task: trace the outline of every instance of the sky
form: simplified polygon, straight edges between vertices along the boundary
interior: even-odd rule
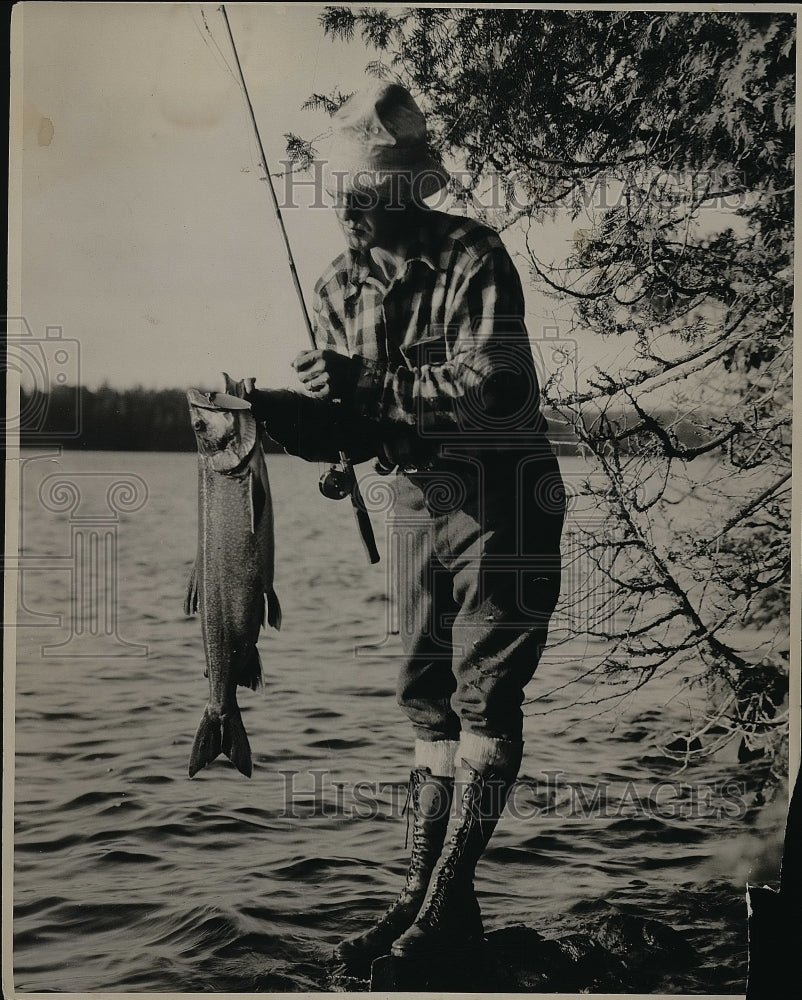
[[[21,311],[36,338],[49,326],[61,326],[63,338],[79,342],[81,384],[183,386],[189,380],[216,386],[220,370],[256,375],[262,384],[284,384],[277,374],[306,343],[306,333],[294,294],[265,183],[259,180],[258,157],[242,93],[232,73],[233,57],[218,7],[197,5],[28,3],[16,8],[14,28],[22,42],[21,117],[22,130],[20,243]],[[320,6],[283,4],[253,7],[230,4],[227,9],[271,169],[284,157],[284,132],[316,134],[328,119],[299,109],[310,92],[338,86],[356,89],[362,76],[363,56],[324,39],[317,23]],[[328,210],[284,212],[307,300],[317,275],[340,249],[338,233]]]
[[[70,371],[79,370],[79,382],[91,389],[105,382],[117,387],[218,386],[222,370],[274,387],[293,383],[289,362],[308,342],[265,181],[259,180],[258,153],[220,9],[210,4],[27,3],[15,7],[12,46],[19,57],[12,73],[12,148],[18,152],[11,188],[19,194],[16,255],[12,239],[12,289],[17,265],[20,291],[17,314],[25,317],[34,338],[44,338],[48,327],[58,327],[71,352]],[[327,115],[300,109],[310,93],[359,89],[371,54],[358,40],[347,44],[325,38],[317,20],[323,6],[308,4],[231,5],[226,6],[271,171],[280,170],[287,131],[314,137],[329,128]],[[331,209],[309,207],[310,190],[300,189],[299,207],[282,213],[308,305],[316,278],[343,247]],[[543,322],[543,300],[529,290],[530,325]]]

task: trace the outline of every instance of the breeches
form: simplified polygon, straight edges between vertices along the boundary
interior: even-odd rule
[[[533,676],[546,642],[549,622],[560,591],[560,539],[565,511],[565,494],[556,458],[552,454],[506,455],[483,461],[450,459],[429,472],[397,475],[392,540],[399,608],[399,625],[405,656],[398,680],[398,702],[411,721],[419,740],[458,739],[462,729],[494,738],[520,740],[522,736],[524,688]]]

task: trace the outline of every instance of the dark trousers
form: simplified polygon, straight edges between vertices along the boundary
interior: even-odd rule
[[[565,512],[565,494],[557,460],[549,450],[532,453],[511,451],[486,457],[441,458],[433,471],[397,474],[391,541],[397,574],[399,624],[405,655],[398,682],[398,702],[413,723],[416,737],[423,740],[458,739],[461,730],[517,742],[522,737],[524,689],[535,672],[546,642],[549,622],[560,591],[560,539]]]

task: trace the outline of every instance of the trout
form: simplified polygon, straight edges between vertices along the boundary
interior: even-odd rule
[[[189,763],[190,778],[222,753],[247,777],[252,773],[251,750],[237,701],[237,686],[258,688],[263,669],[256,643],[265,621],[277,630],[281,623],[281,609],[274,590],[274,537],[272,504],[262,438],[248,402],[241,398],[245,387],[226,376],[226,393],[203,393],[193,388],[186,393],[198,447],[198,546],[184,604],[185,615],[200,611],[210,696],[194,740]]]

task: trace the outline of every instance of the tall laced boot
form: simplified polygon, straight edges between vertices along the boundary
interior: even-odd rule
[[[503,811],[521,763],[522,744],[465,733],[459,750],[475,750],[472,760],[462,757],[463,770],[457,770],[457,782],[463,782],[462,809],[453,826],[453,831],[432,874],[428,895],[414,922],[392,945],[390,953],[399,958],[423,958],[434,955],[472,951],[483,944],[484,936],[480,912],[473,885],[476,865],[488,844]]]
[[[334,959],[354,968],[366,965],[379,956],[388,954],[393,941],[412,924],[425,898],[432,871],[439,857],[445,839],[453,796],[454,778],[433,775],[428,767],[417,767],[411,770],[406,808],[411,809],[412,825],[411,855],[405,883],[399,895],[377,922],[365,932],[343,940],[334,950]],[[456,748],[456,740],[451,745]]]

